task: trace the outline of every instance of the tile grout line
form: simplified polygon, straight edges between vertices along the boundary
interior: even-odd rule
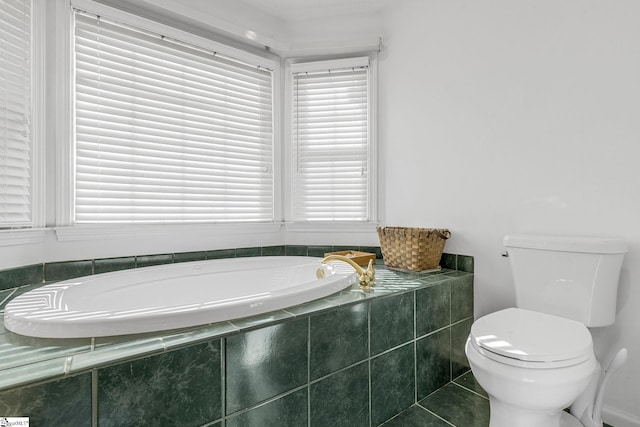
[[[92,396],[91,405],[91,411],[92,427],[98,427],[98,370],[99,369],[95,368],[91,370],[91,398]]]
[[[418,403],[417,406],[418,406],[430,414],[446,423],[451,426],[456,427],[458,427],[447,420],[443,418],[437,414],[423,406]]]
[[[226,347],[226,337],[220,339],[220,353],[221,383],[220,387],[221,389],[221,418],[220,427],[226,427],[226,415],[227,410],[226,387],[227,380],[226,363],[226,358],[227,354]]]
[[[222,420],[226,421],[237,416],[250,412],[255,409],[263,407],[269,404],[277,401],[283,398],[305,389],[308,385],[301,385],[294,388],[278,394],[273,396],[269,398],[258,402],[248,407],[243,408],[236,411],[230,414],[224,416]],[[218,421],[217,420],[212,422],[214,423]]]
[[[372,305],[371,303],[367,303],[367,354],[368,383],[368,404],[369,422],[369,426],[371,427],[373,422],[372,405],[372,379],[371,356],[371,309]]]
[[[452,354],[453,336],[451,328],[453,324],[452,322],[453,318],[452,313],[452,302],[453,286],[451,283],[448,285],[449,291],[449,326],[448,324],[449,330],[449,381],[453,381],[453,369]]]
[[[310,374],[311,366],[311,315],[307,319],[307,382],[306,386],[307,392],[307,426],[311,427],[311,390],[310,392],[311,384],[311,372]]]
[[[465,386],[454,381],[451,381],[451,383],[473,394],[483,398],[483,399],[488,400],[488,398],[472,389]]]
[[[417,293],[415,290],[412,292],[413,296],[413,342],[414,364],[414,403],[418,403],[418,367],[417,358],[418,356],[417,347]]]

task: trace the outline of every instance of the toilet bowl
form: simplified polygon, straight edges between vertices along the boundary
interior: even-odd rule
[[[536,427],[583,426],[580,422],[563,411],[570,406],[587,387],[598,366],[593,350],[591,335],[585,325],[576,321],[552,315],[519,308],[509,308],[482,317],[474,322],[465,349],[473,374],[478,382],[489,395],[491,412],[490,427]]]
[[[544,427],[569,426],[602,427],[601,412],[603,391],[607,379],[626,359],[626,349],[621,349],[612,364],[602,370],[594,355],[592,338],[588,328],[606,326],[615,323],[618,282],[627,245],[624,241],[613,238],[578,236],[508,235],[503,240],[513,277],[512,285],[515,292],[515,307],[499,311],[477,319],[472,326],[465,350],[473,373],[478,382],[490,395],[490,427]],[[573,417],[562,410],[570,406]]]

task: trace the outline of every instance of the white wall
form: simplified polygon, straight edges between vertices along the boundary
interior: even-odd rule
[[[640,290],[637,282],[640,271],[640,201],[638,165],[640,148],[640,3],[635,1],[563,0],[512,1],[508,0],[407,0],[390,11],[386,21],[385,51],[380,61],[380,140],[385,174],[385,219],[387,224],[449,227],[454,235],[445,248],[449,252],[474,255],[476,271],[476,317],[514,304],[507,259],[501,257],[503,236],[509,233],[530,232],[613,236],[625,238],[630,245],[620,284],[617,324],[594,331],[596,350],[600,356],[625,346],[631,354],[626,366],[612,379],[605,401],[609,408],[605,419],[618,427],[629,425],[640,426]]]
[[[238,41],[256,45],[261,47],[268,46],[275,49],[285,49],[289,47],[287,24],[283,19],[266,13],[237,0],[217,0],[213,2],[208,0],[93,0],[154,19],[175,24],[176,19],[188,25],[181,28],[195,32],[202,30],[213,30],[216,34],[226,36]]]

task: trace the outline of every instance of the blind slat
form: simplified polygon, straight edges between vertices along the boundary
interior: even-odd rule
[[[16,227],[31,226],[31,134],[30,124],[31,120],[31,0],[2,0],[2,13],[0,13],[0,62],[0,227]]]
[[[368,68],[359,68],[317,73],[296,73],[293,77],[293,123],[295,172],[294,177],[293,214],[295,220],[314,221],[346,220],[361,221],[368,219],[368,154],[369,150],[368,119]]]
[[[273,221],[273,148],[272,73],[261,68],[164,40],[128,27],[76,13],[76,171],[75,216],[78,223],[128,223]]]

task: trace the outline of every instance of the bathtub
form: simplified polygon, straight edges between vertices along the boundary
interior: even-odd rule
[[[75,338],[108,336],[150,332],[195,326],[236,319],[285,308],[327,296],[351,286],[357,279],[355,274],[336,273],[330,266],[322,265],[319,258],[276,256],[213,260],[164,265],[92,275],[45,285],[16,297],[5,307],[4,326],[17,334],[48,338]],[[326,277],[318,279],[315,273],[319,267],[325,270]]]

